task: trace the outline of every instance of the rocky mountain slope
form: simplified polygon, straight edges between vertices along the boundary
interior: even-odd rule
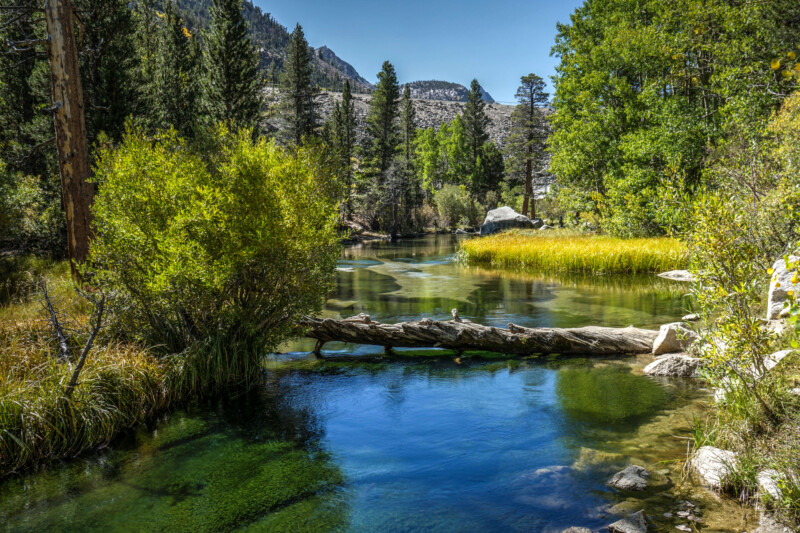
[[[412,98],[431,100],[439,100],[463,102],[467,101],[468,88],[460,84],[438,80],[430,80],[426,81],[417,81],[408,83],[411,93]],[[481,87],[483,100],[488,103],[496,103],[490,94]]]
[[[433,127],[437,129],[443,124],[452,120],[463,111],[465,103],[458,101],[454,101],[413,98],[416,117],[416,127],[425,128]],[[486,105],[486,112],[490,119],[489,132],[490,139],[500,147],[504,146],[510,130],[510,117],[514,106],[493,103]],[[370,95],[355,94],[354,98],[357,126],[357,138],[360,143],[365,127]],[[341,93],[325,91],[318,99],[318,108],[324,120],[332,113],[334,102],[341,100]]]
[[[359,74],[354,67],[337,56],[331,49],[326,46],[315,49],[315,58],[318,68],[325,68],[326,66],[332,68],[339,76],[350,80],[352,89],[360,89],[366,92],[374,91],[375,86]]]

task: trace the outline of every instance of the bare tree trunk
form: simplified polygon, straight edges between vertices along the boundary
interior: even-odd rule
[[[62,187],[62,200],[66,215],[68,247],[73,277],[79,279],[77,264],[87,259],[91,230],[91,206],[94,195],[93,185],[88,182],[90,171],[88,144],[84,114],[84,103],[78,64],[78,55],[73,30],[71,0],[45,0],[44,5],[45,20],[48,34],[48,54],[50,66],[55,133]]]
[[[315,352],[319,354],[323,343],[337,341],[388,347],[437,347],[461,351],[484,350],[515,355],[548,354],[603,356],[650,353],[658,332],[631,327],[624,328],[590,327],[564,329],[552,328],[527,328],[509,324],[507,329],[481,325],[463,320],[439,321],[424,319],[420,321],[383,324],[373,321],[367,314],[342,320],[306,318],[299,325],[307,329],[306,336],[318,340]]]

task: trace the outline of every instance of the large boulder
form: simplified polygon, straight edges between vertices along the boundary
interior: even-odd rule
[[[681,322],[662,325],[660,329],[659,334],[654,343],[652,352],[655,356],[669,353],[684,352],[697,338],[697,334],[682,323]]]
[[[682,353],[676,354],[668,354],[658,358],[644,368],[643,372],[647,375],[670,377],[696,377],[699,368],[703,366],[704,362],[702,359],[690,356]]]
[[[726,478],[730,476],[734,469],[737,459],[737,455],[733,452],[709,446],[704,446],[698,449],[691,461],[691,465],[705,484],[714,489],[720,489],[725,481]]]
[[[630,465],[610,478],[606,484],[621,490],[636,491],[642,491],[646,489],[648,485],[648,480],[650,473],[643,467],[635,465]]]
[[[480,231],[480,235],[489,235],[507,229],[519,228],[526,229],[538,229],[544,224],[540,218],[533,221],[526,216],[516,212],[510,207],[505,206],[489,211],[487,214]]]
[[[797,284],[792,284],[792,279],[794,275],[794,271],[788,270],[784,259],[780,259],[773,264],[773,273],[771,278],[768,299],[767,320],[775,320],[781,317],[784,308],[784,304],[788,298],[788,291],[797,289]],[[799,257],[793,256],[789,257],[790,262],[797,262]]]
[[[646,533],[648,529],[646,516],[643,510],[641,510],[631,515],[608,526],[609,532],[612,533]]]

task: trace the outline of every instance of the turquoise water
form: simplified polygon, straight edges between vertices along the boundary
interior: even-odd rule
[[[630,512],[645,507],[659,528],[674,525],[660,513],[673,510],[681,498],[693,497],[710,525],[731,511],[682,489],[677,460],[684,455],[692,410],[706,394],[691,383],[656,380],[640,375],[646,358],[596,360],[547,358],[458,358],[444,352],[400,351],[406,357],[380,358],[381,349],[330,343],[324,352],[336,360],[318,361],[307,355],[307,340],[285,345],[280,355],[270,356],[264,387],[239,397],[216,398],[175,413],[127,435],[105,450],[11,479],[0,485],[0,528],[6,531],[559,531],[573,525],[597,529]],[[447,317],[452,307],[471,320],[500,325],[510,321],[526,326],[653,325],[676,319],[683,313],[685,287],[652,277],[556,279],[468,270],[453,263],[454,237],[442,236],[391,244],[379,243],[348,248],[340,261],[337,285],[325,310],[329,317],[366,312],[383,321]],[[642,494],[621,494],[604,484],[612,474],[633,461],[654,470],[653,488]]]

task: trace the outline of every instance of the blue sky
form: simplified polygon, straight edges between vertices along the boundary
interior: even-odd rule
[[[533,72],[549,80],[557,60],[549,55],[556,31],[556,22],[568,22],[570,15],[583,0],[501,0],[493,2],[469,0],[412,0],[389,2],[374,0],[255,0],[256,4],[291,31],[297,22],[301,23],[309,43],[315,47],[326,45],[351,64],[367,79],[374,82],[384,60],[390,60],[396,68],[400,82],[433,79],[441,79],[467,85],[475,77],[497,101],[512,102],[521,76]]]

